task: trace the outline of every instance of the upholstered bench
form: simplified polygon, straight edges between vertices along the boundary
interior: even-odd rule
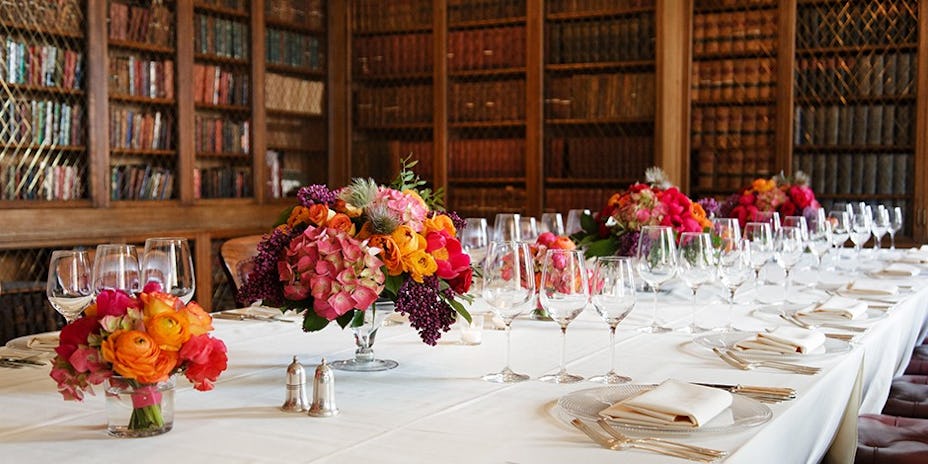
[[[855,464],[920,464],[928,462],[928,420],[872,414],[864,414],[859,417],[858,426],[858,444]]]
[[[893,380],[888,400],[884,406],[883,413],[889,415],[928,419],[928,375],[903,375]]]
[[[909,364],[904,374],[913,375],[928,375],[928,344],[922,344],[916,346]]]

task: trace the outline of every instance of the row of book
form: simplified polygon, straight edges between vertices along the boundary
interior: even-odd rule
[[[0,163],[0,185],[2,189],[0,200],[70,200],[81,199],[85,197],[83,177],[86,171],[77,165],[63,164],[50,165],[44,159],[34,163],[26,160],[18,162],[6,162]]]
[[[111,94],[135,96],[150,98],[174,99],[174,62],[168,59],[162,60],[146,60],[134,55],[127,56],[111,56],[109,60],[110,68],[109,90]]]
[[[367,36],[357,37],[352,40],[355,67],[354,71],[357,76],[387,76],[395,74],[429,72],[433,69],[432,35],[425,33]]]
[[[696,189],[715,189],[727,192],[734,192],[749,184],[758,177],[768,177],[774,173],[775,160],[772,146],[764,147],[737,149],[712,149],[706,148],[695,150],[693,162],[696,168],[694,172],[695,184]]]
[[[217,7],[229,10],[231,10],[243,13],[248,13],[248,6],[246,0],[195,0],[195,7],[202,6],[208,6]]]
[[[175,175],[173,170],[165,167],[148,164],[135,164],[131,165],[120,165],[111,167],[110,186],[110,200],[164,200],[171,199],[173,194]]]
[[[626,184],[618,184],[612,187],[602,187],[598,188],[582,187],[574,188],[546,187],[544,194],[544,205],[546,210],[555,211],[566,212],[572,209],[589,209],[596,213],[606,202],[610,197],[618,191],[629,186]]]
[[[638,60],[653,60],[655,55],[654,13],[643,13],[619,18],[606,18],[593,21],[567,22],[553,22],[548,24],[546,30],[546,50],[547,62],[551,64]]]
[[[79,103],[70,103],[61,101],[16,99],[16,101],[6,100],[4,104],[0,106],[0,138],[0,142],[8,144],[79,146],[85,143],[85,118],[83,106]]]
[[[170,150],[173,146],[173,129],[174,121],[171,114],[152,110],[122,107],[110,105],[110,147],[115,149],[132,150]]]
[[[324,52],[320,41],[317,37],[273,28],[268,28],[266,32],[266,59],[268,63],[304,68],[314,71],[320,71],[324,69],[325,61]]]
[[[414,123],[432,123],[433,105],[432,87],[428,85],[410,85],[408,86],[372,88],[362,87],[356,93],[355,113],[357,120],[357,124],[363,127],[373,127],[393,124]]]
[[[916,42],[919,27],[917,15],[917,6],[915,0],[904,0],[889,2],[854,2],[804,6],[799,7],[797,13],[797,26],[796,45],[798,49],[830,47],[853,47],[865,45],[912,43]]]
[[[695,14],[693,20],[693,52],[695,56],[736,53],[762,53],[772,56],[776,54],[777,20],[778,16],[776,10],[750,10],[742,11]]]
[[[796,93],[800,96],[826,97],[870,96],[874,97],[910,95],[915,92],[916,57],[914,53],[875,53],[850,57],[837,56],[823,57],[810,57],[797,60],[796,67]]]
[[[730,140],[729,145],[733,144],[740,147],[747,147],[762,146],[768,142],[768,136],[774,132],[774,119],[775,109],[771,106],[720,106],[716,107],[695,107],[692,112],[693,116],[692,120],[693,146],[698,147],[706,146],[723,148],[727,145],[720,145],[716,142],[724,142],[725,138]]]
[[[358,0],[353,3],[353,30],[358,33],[369,32],[378,32],[399,31],[413,29],[429,28],[432,24],[432,0],[393,0],[386,2],[379,0]]]
[[[141,42],[159,46],[170,47],[173,43],[173,29],[174,19],[172,11],[160,1],[151,2],[148,7],[137,4],[131,4],[121,1],[114,0],[110,2],[109,15],[109,38],[113,40]]]
[[[912,178],[910,174],[914,168],[912,153],[796,153],[794,157],[794,166],[811,176],[812,186],[818,195],[841,194],[884,195],[899,194],[909,194],[912,190]]]
[[[194,64],[194,102],[218,105],[247,105],[249,101],[249,74],[246,70],[236,69],[229,69],[225,67],[216,65]]]
[[[0,79],[9,84],[14,84],[71,89],[78,89],[82,87],[84,61],[84,57],[81,52],[49,44],[41,44],[22,41],[9,36],[3,39],[4,46],[0,48]]]
[[[195,32],[194,41],[194,48],[197,53],[236,59],[247,59],[249,55],[249,32],[248,25],[244,22],[201,14],[196,14],[194,28]]]
[[[277,21],[306,26],[315,29],[321,29],[325,23],[325,14],[323,0],[267,0],[264,2],[265,16],[267,19]]]
[[[636,178],[649,167],[654,165],[654,137],[649,135],[627,136],[589,137],[554,137],[547,140],[545,146],[545,178],[564,178],[623,179]]]
[[[913,127],[915,116],[914,103],[906,104],[836,105],[816,107],[796,106],[794,120],[795,134],[795,146],[809,145],[869,146],[878,145],[911,145],[915,137]]]
[[[301,187],[315,183],[325,183],[328,175],[326,164],[326,153],[280,152],[273,150],[267,150],[265,157],[267,173],[266,193],[271,198],[295,197]]]
[[[546,13],[562,13],[584,11],[597,11],[623,9],[654,7],[654,0],[545,0]]]
[[[525,177],[525,139],[465,139],[450,141],[448,145],[449,167],[449,177],[464,178]]]
[[[484,187],[475,187],[460,185],[456,185],[448,190],[448,201],[449,207],[463,217],[489,217],[500,212],[516,212],[523,213],[527,202],[525,187],[521,185],[511,185]]]
[[[526,36],[524,26],[480,29],[453,30],[448,33],[448,48],[447,53],[449,70],[491,69],[496,68],[516,68],[525,66]]]
[[[218,167],[207,167],[195,168],[193,173],[194,191],[194,199],[209,198],[243,198],[252,196],[252,171],[250,167],[244,166],[222,166]]]
[[[326,141],[314,136],[314,131],[309,130],[305,120],[300,118],[295,118],[286,116],[268,115],[266,122],[265,136],[268,147],[272,147],[276,149],[304,151],[312,150],[314,147],[313,141],[318,142],[315,148],[324,149]],[[319,121],[319,124],[325,124],[325,121]]]
[[[449,120],[455,122],[492,121],[519,121],[525,118],[525,85],[523,80],[504,80],[502,81],[472,82],[452,82],[448,90],[449,108]]]
[[[772,58],[750,58],[748,59],[725,59],[709,61],[694,61],[692,66],[694,79],[692,98],[696,101],[710,102],[715,101],[751,101],[759,99],[770,99],[774,97],[776,84],[776,60]]]
[[[291,112],[312,115],[321,115],[324,107],[325,83],[321,81],[306,80],[269,73],[265,76],[265,104],[267,109]]]
[[[567,77],[556,77],[549,80],[546,100],[549,104],[546,118],[653,118],[656,104],[655,83],[655,73],[617,73],[611,74],[574,75]]]
[[[230,153],[248,153],[250,149],[250,121],[234,121],[224,117],[198,114],[195,118],[194,146],[197,153],[223,154]]]
[[[506,18],[516,18],[526,16],[526,0],[448,0],[447,8],[448,12],[448,21],[452,26],[458,23],[464,22]]]
[[[40,3],[32,2],[20,2],[8,1],[0,2],[0,21],[8,24],[13,23],[21,23],[24,18],[24,11],[38,13],[29,16],[29,22],[44,31],[65,33],[71,35],[83,33],[84,18],[82,0],[47,0]]]

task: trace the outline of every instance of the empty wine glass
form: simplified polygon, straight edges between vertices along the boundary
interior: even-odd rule
[[[590,381],[612,384],[630,382],[630,377],[620,375],[615,372],[615,360],[616,356],[615,335],[617,325],[626,318],[633,308],[636,302],[636,289],[633,274],[631,258],[608,256],[595,258],[590,279],[591,302],[597,312],[608,325],[610,332],[610,370],[602,375],[591,377]]]
[[[536,218],[534,217],[522,216],[520,219],[520,240],[528,242],[534,242],[537,238],[539,234]]]
[[[486,255],[489,242],[487,227],[487,222],[485,218],[465,218],[466,227],[460,232],[459,237],[463,250],[470,256],[472,263],[479,267],[482,263]]]
[[[776,231],[781,225],[781,219],[779,213],[775,211],[756,211],[753,216],[753,222],[761,222],[770,224],[771,228],[771,232]]]
[[[495,217],[492,241],[521,241],[521,215],[517,213],[498,213]]]
[[[93,268],[93,283],[94,291],[98,294],[104,289],[121,290],[131,295],[140,291],[140,266],[135,246],[123,244],[102,244],[97,246]]]
[[[565,233],[568,235],[572,235],[582,230],[582,217],[586,215],[592,215],[589,209],[569,209],[567,217],[567,221],[565,227]]]
[[[566,234],[563,220],[561,213],[543,213],[538,227],[539,229],[539,233],[550,232],[558,236]]]
[[[710,234],[713,246],[718,250],[723,242],[728,239],[729,243],[741,241],[741,230],[739,222],[737,218],[712,218],[712,226],[710,230]]]
[[[50,260],[46,291],[47,298],[54,309],[63,316],[68,324],[76,320],[84,310],[91,304],[94,294],[92,284],[92,276],[91,263],[87,252],[82,250],[57,250],[52,252]]]
[[[835,250],[835,260],[836,264],[841,260],[842,250],[850,235],[850,214],[845,210],[833,210],[828,213],[828,220],[831,224],[832,232],[832,240]]]
[[[894,207],[890,210],[891,214],[890,223],[890,227],[888,230],[891,239],[891,243],[890,250],[895,251],[895,235],[902,229],[903,225],[903,215],[902,208],[897,206],[898,207]]]
[[[680,237],[678,252],[678,269],[681,279],[692,290],[691,323],[680,331],[691,333],[700,333],[708,330],[696,325],[696,298],[698,290],[703,284],[711,282],[717,271],[715,266],[714,251],[709,233],[683,232]]]
[[[557,373],[539,377],[540,381],[555,383],[573,383],[581,381],[583,377],[568,373],[566,369],[566,333],[568,325],[581,313],[590,300],[590,292],[584,256],[582,250],[547,249],[543,261],[539,297],[541,304],[551,318],[559,325],[562,336],[561,356],[560,367]]]
[[[192,300],[195,290],[195,283],[193,259],[186,238],[150,238],[146,240],[141,264],[142,280],[146,285],[153,282],[160,284],[163,292],[176,296],[186,304]]]
[[[484,375],[482,380],[499,383],[512,383],[527,380],[529,376],[513,372],[510,367],[511,324],[514,318],[533,307],[535,300],[535,285],[533,259],[527,244],[515,241],[491,242],[484,264],[482,294],[483,299],[504,323],[506,335],[506,365],[500,372]]]
[[[744,239],[748,241],[751,249],[750,257],[752,266],[754,271],[754,283],[755,297],[759,297],[759,287],[761,283],[760,276],[760,271],[773,256],[774,248],[772,229],[770,223],[764,222],[750,222],[745,225]]]
[[[736,330],[733,325],[733,316],[735,304],[735,295],[739,287],[749,278],[753,268],[751,256],[753,251],[749,240],[731,241],[721,248],[718,261],[718,269],[719,281],[729,290],[729,314],[727,324],[721,329],[730,332]]]
[[[857,261],[860,261],[863,245],[869,238],[871,234],[871,225],[872,219],[867,207],[864,207],[861,211],[855,210],[855,213],[851,220],[850,238],[854,246]]]
[[[873,217],[873,223],[872,221],[871,231],[874,237],[874,243],[873,248],[876,250],[880,250],[882,237],[888,232],[891,225],[890,215],[888,210],[882,205],[878,205]]]
[[[808,244],[809,248],[815,256],[817,261],[817,269],[821,270],[823,261],[825,255],[831,247],[833,242],[832,233],[831,222],[825,218],[823,210],[820,210],[821,214],[810,220],[809,225],[809,237]]]
[[[808,223],[806,217],[802,216],[788,216],[783,219],[782,226],[787,227],[795,227],[800,230],[800,235],[803,241],[808,241],[809,237]]]
[[[804,243],[802,238],[800,228],[794,227],[782,226],[775,234],[774,246],[775,256],[777,264],[784,269],[785,274],[784,287],[784,305],[788,302],[790,289],[790,273],[792,269],[801,259],[804,248]]]
[[[657,298],[662,284],[672,279],[676,271],[677,266],[675,241],[672,228],[665,226],[643,226],[640,232],[638,243],[636,266],[639,276],[651,287],[653,294],[652,316],[650,325],[639,330],[651,333],[663,333],[672,330],[658,323],[657,314]]]

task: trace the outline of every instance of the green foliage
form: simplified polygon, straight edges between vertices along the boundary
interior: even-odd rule
[[[279,215],[273,226],[276,227],[283,224],[286,224],[292,212],[296,205],[285,208]]]
[[[577,246],[585,247],[585,256],[588,258],[600,256],[612,256],[616,254],[619,248],[619,242],[615,237],[611,236],[604,239],[587,241],[583,241]]]
[[[440,188],[434,191],[427,186],[427,182],[423,180],[411,170],[418,164],[418,160],[412,160],[412,153],[400,161],[401,165],[399,173],[390,185],[391,188],[401,191],[408,190],[415,190],[431,210],[444,211],[445,207],[444,202],[444,190]]]
[[[384,290],[380,296],[391,300],[395,300],[399,292],[399,290],[404,281],[403,276],[394,276],[388,275],[386,265],[381,268],[386,276]]]
[[[310,308],[304,313],[303,326],[303,332],[312,332],[321,330],[327,326],[329,322],[327,319],[318,315]]]
[[[354,310],[346,313],[336,318],[336,321],[343,330],[348,324],[352,322],[353,318],[355,317],[355,313],[359,312],[358,310]]]

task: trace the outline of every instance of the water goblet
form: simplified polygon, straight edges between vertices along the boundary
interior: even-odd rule
[[[636,268],[640,277],[651,287],[653,294],[652,316],[650,325],[639,330],[650,333],[663,333],[672,330],[663,326],[658,322],[657,313],[657,298],[662,284],[673,278],[677,267],[677,257],[674,237],[672,228],[665,226],[644,226],[640,231],[637,250]]]
[[[866,207],[861,211],[856,211],[850,222],[850,238],[854,246],[856,257],[855,268],[861,257],[863,245],[869,238],[871,234],[871,226],[872,218]]]
[[[711,239],[709,233],[693,232],[683,232],[680,237],[678,249],[678,269],[681,279],[692,290],[691,321],[689,326],[682,328],[681,332],[698,333],[708,331],[696,324],[696,298],[698,290],[702,285],[711,282],[716,272],[714,250],[711,243]]]
[[[823,213],[809,221],[809,234],[808,247],[816,258],[817,262],[816,268],[820,270],[822,269],[823,260],[825,255],[832,246],[833,240],[831,222],[825,218],[822,210],[819,210]]]
[[[195,283],[193,259],[186,238],[150,238],[146,240],[141,264],[142,280],[146,285],[153,282],[160,284],[163,292],[171,294],[179,298],[186,304],[192,300],[195,290]]]
[[[589,209],[569,209],[567,217],[567,221],[565,227],[565,233],[568,235],[572,235],[582,230],[582,217],[592,215]]]
[[[784,305],[788,302],[790,289],[790,273],[792,269],[801,259],[804,248],[801,232],[797,227],[791,227],[783,226],[776,232],[774,241],[775,249],[775,258],[778,265],[783,268],[785,273],[784,288]]]
[[[781,219],[779,213],[775,211],[756,211],[753,216],[752,222],[761,222],[770,224],[771,228],[771,232],[776,231],[781,225]]]
[[[783,219],[782,226],[787,227],[795,227],[799,229],[801,238],[804,242],[808,241],[809,237],[809,233],[808,222],[805,216],[788,216]]]
[[[566,333],[568,326],[583,310],[590,300],[590,291],[584,255],[581,250],[548,249],[543,259],[539,299],[542,306],[551,318],[559,325],[561,333],[561,350],[560,367],[557,373],[540,377],[539,381],[554,383],[575,383],[584,379],[580,376],[568,373],[566,367]]]
[[[537,238],[539,234],[536,218],[528,216],[521,216],[519,224],[521,241],[534,242]]]
[[[98,294],[102,291],[107,289],[124,291],[130,295],[140,291],[140,266],[135,246],[123,244],[100,244],[96,249],[93,268],[93,290]]]
[[[729,315],[727,324],[721,330],[731,332],[736,330],[733,325],[733,316],[735,304],[735,295],[739,287],[749,278],[753,268],[751,242],[745,239],[738,241],[730,241],[721,248],[717,265],[719,280],[729,290]]]
[[[517,213],[498,213],[495,217],[492,241],[521,241],[521,215]]]
[[[505,366],[500,372],[483,375],[482,380],[498,383],[513,383],[527,380],[529,376],[515,372],[510,369],[511,324],[514,318],[533,307],[535,300],[535,282],[532,256],[527,244],[515,241],[491,242],[484,264],[482,292],[483,299],[504,323],[506,335],[506,345]]]
[[[750,222],[745,225],[744,239],[748,241],[751,249],[750,259],[754,272],[754,282],[755,298],[759,297],[760,283],[761,285],[760,271],[773,256],[774,252],[774,247],[772,229],[770,223],[762,222]]]
[[[487,227],[487,222],[485,218],[465,218],[465,227],[460,233],[460,241],[463,249],[470,257],[472,262],[476,266],[480,267],[486,255],[489,242]]]
[[[92,284],[92,276],[91,263],[87,252],[82,250],[54,250],[51,255],[46,289],[47,298],[54,309],[63,316],[68,324],[76,320],[84,310],[91,304],[94,294]]]
[[[595,258],[590,279],[591,302],[597,312],[609,327],[611,355],[610,360],[610,370],[602,375],[591,377],[589,381],[611,384],[630,382],[630,378],[616,373],[615,368],[616,349],[615,344],[615,334],[617,325],[626,318],[633,308],[636,302],[636,291],[632,267],[632,259],[625,257],[608,256]]]
[[[841,259],[841,251],[847,241],[850,237],[850,230],[851,226],[849,213],[845,210],[830,210],[827,220],[831,223],[832,233],[832,240],[835,250],[835,258],[837,264]]]
[[[713,218],[710,233],[713,246],[717,249],[720,247],[724,240],[726,240],[737,242],[741,240],[741,230],[739,222],[737,218]]]
[[[903,213],[901,207],[895,206],[890,211],[890,226],[888,230],[891,239],[891,243],[890,250],[895,252],[895,235],[902,229],[903,223]]]
[[[872,219],[871,231],[874,237],[873,250],[880,250],[882,237],[888,232],[891,226],[889,211],[882,205],[878,205]]]
[[[539,233],[550,232],[558,236],[566,234],[563,220],[561,213],[543,213],[539,225]]]

